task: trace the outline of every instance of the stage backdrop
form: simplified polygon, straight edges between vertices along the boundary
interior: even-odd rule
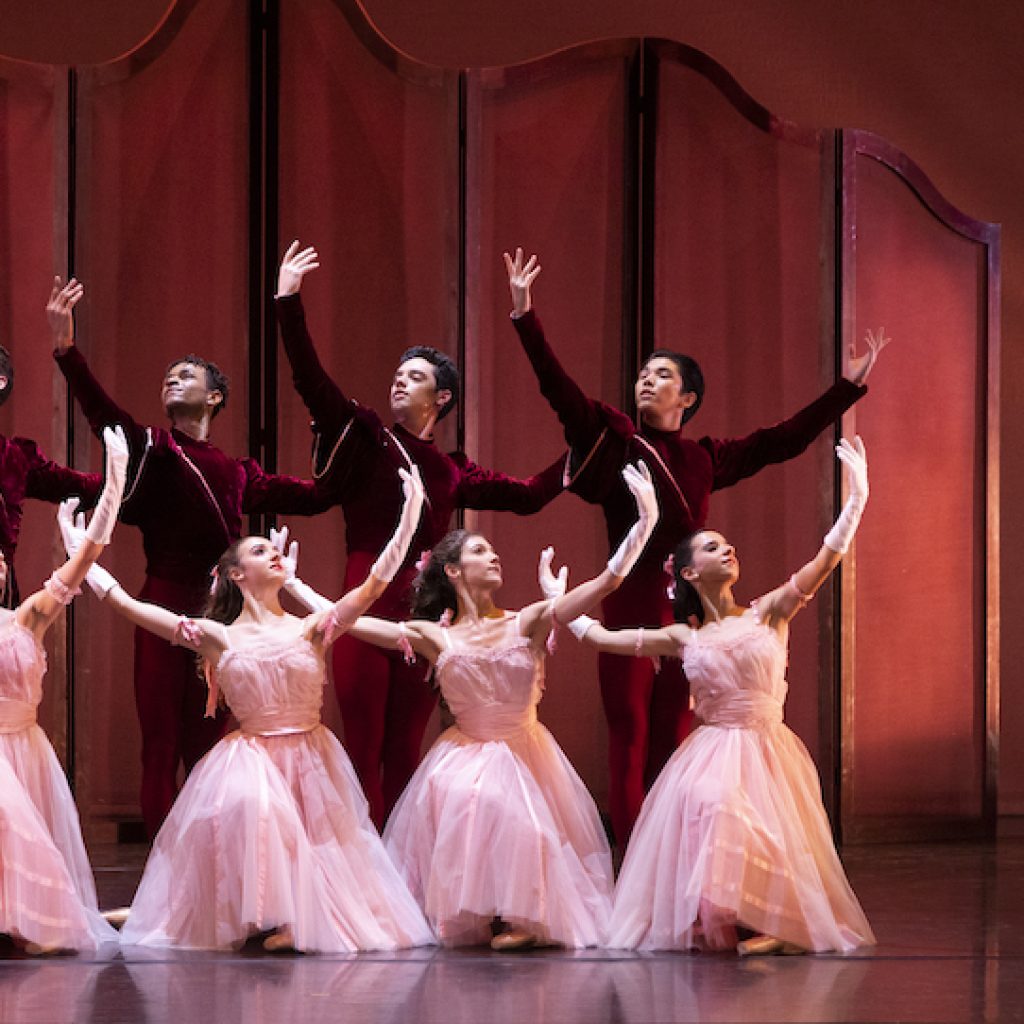
[[[992,822],[996,679],[993,624],[995,480],[986,384],[993,370],[996,230],[968,250],[898,200],[907,186],[874,182],[873,166],[854,181],[839,133],[801,128],[773,117],[707,56],[675,42],[634,39],[587,45],[514,68],[461,71],[421,66],[386,46],[352,0],[269,6],[269,19],[241,0],[183,1],[142,49],[112,65],[73,72],[66,112],[61,76],[40,73],[19,87],[14,125],[46,119],[48,143],[29,146],[38,164],[4,203],[51,218],[54,190],[71,201],[58,233],[71,234],[73,265],[89,289],[79,319],[80,345],[111,392],[144,421],[161,421],[156,390],[166,362],[194,349],[222,363],[235,381],[230,407],[214,426],[217,443],[286,472],[308,471],[310,434],[276,341],[270,302],[278,254],[293,237],[318,246],[323,262],[302,289],[311,328],[326,366],[350,395],[383,411],[395,359],[410,342],[435,343],[459,357],[465,380],[461,411],[441,431],[443,445],[464,447],[478,462],[516,473],[536,471],[561,451],[559,424],[540,395],[510,323],[501,251],[520,245],[542,259],[535,301],[559,356],[591,395],[630,408],[631,380],[646,351],[664,345],[688,351],[705,365],[709,396],[690,432],[730,437],[777,421],[815,397],[842,372],[841,345],[883,326],[895,336],[853,420],[874,453],[866,551],[837,587],[829,585],[794,628],[788,718],[819,761],[828,803],[847,811],[912,828],[949,818],[970,826]],[[135,813],[137,737],[131,700],[130,630],[86,600],[79,610],[75,647],[73,752],[83,815],[93,832]],[[800,459],[715,496],[710,522],[737,543],[745,567],[739,597],[754,598],[814,554],[839,502],[830,435]],[[599,511],[566,494],[533,519],[471,514],[466,521],[494,537],[506,567],[508,605],[532,599],[537,551],[552,542],[578,579],[599,569],[607,553]],[[551,663],[543,716],[602,804],[606,797],[605,741],[594,659],[565,636]],[[954,564],[962,567],[966,618],[953,642],[945,605],[900,618],[921,587],[893,577],[891,542],[912,514],[934,550],[956,555],[929,564],[928,599]],[[315,521],[291,524],[303,544],[303,572],[320,590],[335,593],[343,570],[342,516],[335,510]],[[957,451],[960,496],[917,508],[914,465],[939,488],[935,425],[923,411],[940,407]],[[908,757],[903,738],[948,760],[925,789],[884,784]],[[956,318],[934,332],[900,303],[909,295],[924,306],[954,280]],[[123,528],[109,560],[130,586],[142,579],[138,540]],[[70,454],[78,463],[99,466],[99,450],[78,418]],[[899,670],[900,717],[881,699],[889,667]],[[64,183],[58,140],[71,131],[74,176]],[[963,679],[964,703],[954,713],[954,677]],[[908,175],[910,163],[896,158],[885,175]],[[929,269],[901,278],[911,258]],[[942,376],[919,370],[941,360]]]

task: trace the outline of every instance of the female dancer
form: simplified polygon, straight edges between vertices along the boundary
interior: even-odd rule
[[[604,941],[613,879],[608,844],[593,800],[549,732],[537,722],[536,707],[542,695],[545,640],[557,619],[571,619],[616,589],[640,554],[657,520],[657,504],[647,468],[626,467],[623,475],[638,504],[640,516],[600,576],[559,597],[532,604],[515,613],[497,608],[493,597],[503,581],[499,557],[484,537],[458,529],[437,543],[416,579],[412,609],[416,619],[402,624],[364,617],[349,632],[364,640],[421,654],[435,667],[440,690],[457,722],[432,747],[397,803],[384,834],[387,849],[445,945],[490,943],[494,949],[511,950],[539,943],[578,947],[597,945]],[[501,931],[491,938],[495,918]]]
[[[814,766],[802,742],[782,723],[788,623],[827,578],[850,543],[868,495],[866,457],[858,437],[853,445],[844,439],[836,450],[846,469],[850,498],[817,555],[781,586],[743,608],[732,597],[740,569],[732,546],[716,531],[702,529],[683,542],[675,555],[675,624],[661,629],[609,630],[587,618],[570,624],[575,634],[600,650],[623,654],[682,657],[702,725],[681,744],[646,797],[618,882],[610,930],[610,946],[637,949],[736,948],[741,955],[785,951],[844,951],[875,942],[871,929],[848,883],[833,845]],[[758,934],[737,944],[736,925]]]
[[[389,859],[368,814],[366,801],[341,744],[320,722],[324,676],[324,642],[316,615],[301,620],[283,611],[278,599],[285,575],[280,554],[262,537],[246,537],[232,544],[216,564],[208,616],[193,621],[130,597],[102,569],[89,577],[90,585],[127,618],[164,638],[197,650],[207,671],[210,715],[221,692],[241,727],[220,741],[193,770],[156,838],[121,938],[127,944],[219,949],[240,945],[251,934],[266,932],[265,948],[334,952],[395,949],[434,942],[428,924]],[[362,583],[332,606],[332,622],[343,627],[373,603],[401,564],[419,517],[423,491],[417,475],[404,474],[405,501],[398,528]]]
[[[0,930],[32,954],[96,948],[101,942],[117,942],[117,935],[98,912],[94,881],[82,838],[78,814],[65,776],[52,747],[36,720],[46,662],[41,640],[76,592],[87,570],[109,539],[117,518],[129,452],[122,432],[106,429],[103,436],[106,447],[106,481],[95,512],[77,551],[49,578],[42,589],[25,599],[15,610],[0,609]],[[4,589],[9,567],[0,553],[0,592]]]

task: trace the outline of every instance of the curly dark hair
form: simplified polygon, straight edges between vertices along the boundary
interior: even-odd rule
[[[682,379],[683,393],[692,391],[696,396],[696,401],[683,412],[682,420],[684,424],[696,414],[702,403],[705,389],[704,377],[700,367],[696,360],[687,355],[667,349],[656,349],[649,354],[644,362],[645,367],[652,359],[660,357],[669,359],[674,363]]]
[[[417,574],[412,584],[411,614],[413,618],[438,621],[448,609],[454,618],[458,611],[458,602],[455,588],[445,571],[445,566],[459,562],[465,542],[473,534],[465,529],[456,529],[445,535],[432,549],[426,566]]]
[[[705,608],[696,587],[682,576],[682,569],[692,566],[694,541],[700,531],[694,531],[684,538],[677,547],[673,555],[673,582],[674,586],[673,615],[676,622],[690,624],[691,617],[696,617],[698,624],[703,626],[705,619]]]
[[[429,346],[417,345],[409,348],[400,356],[399,366],[412,358],[421,358],[431,363],[434,368],[435,383],[437,390],[450,390],[451,397],[438,413],[438,422],[456,407],[458,400],[460,376],[455,363],[450,357],[437,349]]]
[[[222,400],[213,410],[212,417],[217,416],[225,407],[228,402],[230,382],[226,374],[220,369],[218,365],[195,354],[191,353],[169,363],[165,371],[165,375],[175,366],[182,364],[189,364],[204,369],[206,373],[208,390],[217,391],[221,394]]]

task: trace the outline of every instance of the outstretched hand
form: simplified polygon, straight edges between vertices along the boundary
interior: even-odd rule
[[[644,461],[638,460],[637,465],[627,464],[622,471],[622,477],[633,496],[637,505],[640,520],[652,519],[657,520],[659,512],[656,492],[649,468]]]
[[[79,503],[79,497],[72,497],[63,501],[58,505],[57,520],[65,550],[69,558],[74,556],[85,539],[85,516],[83,512],[78,511]]]
[[[862,505],[868,499],[869,491],[866,452],[864,444],[860,436],[856,435],[851,443],[847,438],[842,438],[836,448],[837,457],[845,465],[849,496]]]
[[[509,285],[513,306],[513,316],[519,317],[532,309],[531,292],[531,285],[542,269],[538,262],[538,258],[534,253],[524,264],[524,253],[522,247],[516,247],[514,259],[505,251],[503,255],[509,279]]]
[[[269,532],[269,539],[273,547],[281,556],[282,563],[286,576],[286,583],[294,580],[297,576],[298,542],[293,540],[289,546],[288,541],[289,529],[286,525],[279,530],[272,527]]]
[[[552,571],[552,565],[554,557],[554,550],[553,546],[548,546],[540,553],[538,565],[538,581],[540,589],[545,599],[549,600],[563,596],[567,591],[568,567],[563,564],[556,576]]]
[[[72,278],[64,285],[59,276],[55,276],[53,286],[46,307],[47,318],[50,325],[54,348],[62,355],[73,345],[74,327],[72,310],[84,295],[84,287],[76,278]]]
[[[301,249],[299,240],[294,240],[288,247],[283,257],[279,270],[277,292],[278,297],[299,293],[304,276],[309,272],[320,267],[318,253],[312,246]]]
[[[857,385],[864,384],[880,353],[884,347],[890,343],[892,339],[885,336],[884,328],[880,328],[877,333],[870,329],[866,330],[865,339],[866,351],[859,357],[856,352],[856,342],[851,342],[848,352],[847,369],[845,376],[853,383]]]

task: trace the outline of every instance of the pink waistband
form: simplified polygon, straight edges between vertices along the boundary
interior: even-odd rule
[[[37,711],[36,706],[20,700],[4,699],[0,698],[0,734],[8,734],[22,731],[37,723]]]
[[[242,733],[255,736],[276,736],[298,734],[311,732],[321,724],[319,710],[312,712],[306,709],[263,707],[239,720]]]
[[[726,728],[755,728],[780,724],[783,720],[783,703],[770,694],[758,691],[747,691],[718,696],[699,696],[695,704],[695,713],[705,724]]]
[[[499,704],[478,706],[455,713],[458,729],[473,739],[483,742],[510,739],[533,728],[537,722],[536,706],[526,708]]]

